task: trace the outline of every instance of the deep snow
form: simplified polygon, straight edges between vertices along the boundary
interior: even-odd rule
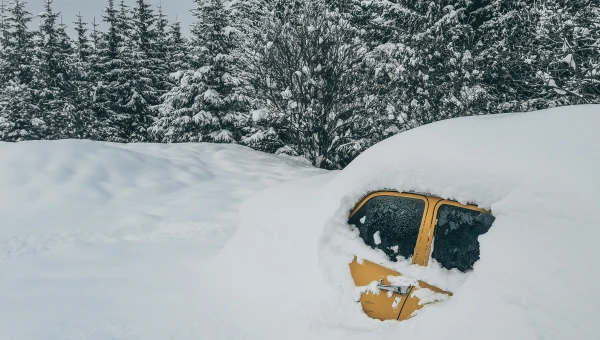
[[[234,338],[280,339],[597,339],[600,329],[597,317],[600,313],[600,271],[597,267],[599,256],[600,218],[597,207],[600,188],[600,106],[589,105],[515,114],[462,118],[436,123],[403,133],[378,144],[360,156],[343,171],[296,181],[265,190],[242,205],[240,228],[211,265],[211,287],[223,294],[229,308],[226,312],[247,333],[231,333]],[[467,276],[437,268],[424,268],[389,262],[383,254],[366,247],[356,231],[347,224],[348,213],[364,194],[379,189],[422,192],[477,205],[493,210],[496,220],[490,231],[481,237],[481,259]],[[450,287],[455,295],[443,303],[427,307],[416,317],[404,322],[370,320],[362,312],[348,266],[355,255],[416,276],[442,288]]]
[[[218,306],[218,297],[205,287],[206,276],[203,267],[235,231],[239,223],[238,207],[243,200],[257,191],[280,182],[321,172],[300,161],[256,152],[242,146],[201,144],[177,145],[124,145],[83,141],[0,143],[0,340],[49,339],[190,339],[223,338],[223,321],[217,321],[216,311],[209,306]]]
[[[195,144],[185,145],[124,145],[75,141],[0,144],[0,339],[464,339],[597,339],[600,329],[595,317],[600,313],[600,272],[595,265],[600,256],[600,219],[597,209],[600,186],[600,106],[579,106],[528,113],[455,119],[425,126],[399,135],[374,146],[341,172],[322,172],[294,159],[262,154],[239,146]],[[367,247],[346,220],[350,210],[365,193],[380,189],[423,192],[491,209],[497,220],[488,233],[480,237],[482,256],[471,273],[461,274],[437,268],[414,267],[405,262],[391,263],[382,254]],[[361,288],[354,287],[347,264],[357,255],[452,290],[454,297],[424,309],[415,318],[402,322],[369,320],[356,301]]]

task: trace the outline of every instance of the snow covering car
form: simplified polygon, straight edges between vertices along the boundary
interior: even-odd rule
[[[583,105],[520,113],[451,119],[410,130],[375,145],[341,171],[309,177],[267,189],[250,198],[241,206],[241,225],[213,263],[214,294],[223,302],[210,308],[233,322],[232,338],[257,339],[497,339],[597,339],[600,329],[597,317],[600,313],[600,271],[597,264],[600,257],[600,216],[597,212],[600,187],[600,105]]]
[[[350,213],[349,224],[358,229],[360,237],[372,248],[382,250],[392,262],[398,259],[411,259],[411,265],[427,266],[431,259],[447,270],[455,269],[464,272],[472,270],[475,263],[479,258],[480,250],[478,237],[488,231],[494,219],[490,212],[471,205],[466,205],[428,195],[382,191],[369,194]],[[427,304],[444,301],[453,294],[414,278],[407,278],[395,271],[367,260],[359,261],[356,257],[350,265],[351,274],[357,286],[369,287],[362,292],[360,301],[365,312],[370,317],[382,320],[394,319],[406,320]],[[380,294],[381,290],[387,291],[387,294]]]

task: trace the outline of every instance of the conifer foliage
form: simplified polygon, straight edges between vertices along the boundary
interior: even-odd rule
[[[198,141],[213,142],[235,142],[241,139],[247,113],[246,100],[239,90],[242,82],[236,74],[236,51],[231,34],[232,28],[229,23],[229,15],[222,0],[194,0],[197,6],[193,13],[198,20],[192,28],[193,42],[191,69],[178,71],[174,76],[177,85],[163,97],[163,102],[159,108],[159,118],[152,130],[162,141],[171,142]]]
[[[54,0],[44,0],[44,11],[36,17],[29,12],[25,0],[0,0],[0,141],[77,138],[117,142],[195,142],[240,143],[262,151],[304,157],[320,168],[341,169],[366,148],[396,133],[439,120],[462,116],[532,110],[572,104],[600,103],[600,5],[594,0],[551,0],[529,1],[491,0],[387,1],[331,0],[189,0],[195,19],[190,30],[169,18],[169,8],[154,8],[145,0],[106,0],[106,9],[95,18],[63,18],[54,9]],[[64,22],[73,22],[71,29]]]

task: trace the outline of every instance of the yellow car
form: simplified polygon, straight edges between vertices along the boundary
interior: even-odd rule
[[[494,220],[491,212],[472,205],[466,205],[432,196],[412,193],[403,193],[387,191],[380,191],[367,194],[351,211],[348,223],[358,229],[361,238],[370,248],[382,250],[391,261],[408,260],[412,265],[427,266],[433,262],[448,270],[471,271],[480,254],[478,237],[488,231]],[[452,296],[452,292],[446,291],[423,281],[404,276],[399,272],[379,265],[366,259],[360,261],[356,256],[350,266],[350,271],[355,283],[359,287],[365,287],[361,294],[360,302],[365,313],[372,318],[382,320],[405,320],[415,315],[416,311],[431,303],[443,301]]]

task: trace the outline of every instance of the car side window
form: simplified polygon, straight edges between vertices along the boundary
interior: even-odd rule
[[[486,233],[490,228],[495,218],[490,214],[475,210],[444,204],[438,208],[437,221],[435,227],[432,256],[443,268],[449,269],[457,269],[462,272],[466,272],[472,269],[474,264],[480,259],[480,245],[478,239],[479,236]]]
[[[357,211],[350,217],[348,223],[355,226],[359,229],[360,236],[366,244],[375,249],[381,249],[392,261],[396,261],[396,256],[401,256],[407,259],[412,258],[420,229],[425,207],[425,201],[417,198],[413,198],[394,196],[377,196],[370,199]]]

